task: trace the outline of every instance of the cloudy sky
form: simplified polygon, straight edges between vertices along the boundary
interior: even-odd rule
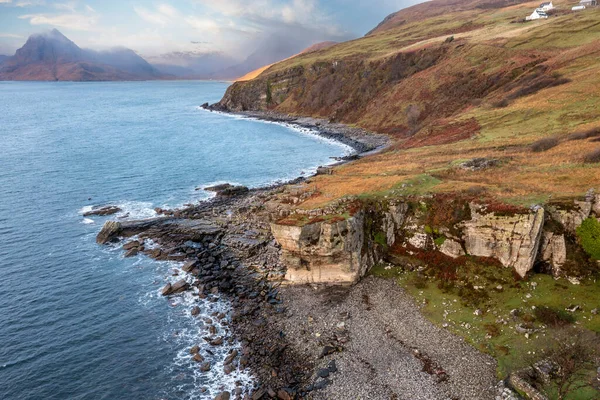
[[[310,42],[329,40],[346,40],[363,35],[390,13],[420,1],[417,0],[177,0],[143,1],[139,0],[0,0],[0,54],[12,55],[16,49],[22,45],[30,34],[56,28],[82,47],[98,49],[120,46],[130,47],[146,57],[176,51],[189,51],[202,52],[221,51],[238,58],[243,58],[255,50],[266,37],[284,36]]]

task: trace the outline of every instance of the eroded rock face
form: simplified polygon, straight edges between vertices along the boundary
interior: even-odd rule
[[[538,253],[541,240],[545,212],[543,208],[527,214],[520,214],[509,216],[497,216],[493,213],[484,213],[479,206],[471,205],[471,211],[472,219],[462,223],[464,240],[467,253],[475,256],[496,258],[506,267],[513,267],[519,275],[523,277],[532,269]]]
[[[580,201],[574,200],[572,206],[570,203],[567,207],[555,205],[550,205],[547,209],[554,220],[561,223],[564,227],[566,231],[572,234],[576,233],[577,228],[579,228],[585,219],[587,219],[590,215],[594,204],[590,201]]]
[[[324,221],[302,226],[291,226],[272,224],[271,229],[276,241],[282,246],[282,258],[288,269],[285,280],[289,283],[353,283],[360,279],[375,262],[374,258],[369,251],[363,251],[364,243],[364,216],[361,212],[356,215],[343,221],[330,222]]]
[[[546,262],[551,268],[552,274],[555,278],[561,275],[561,269],[567,259],[567,250],[565,237],[566,236],[544,231],[542,237],[540,251],[540,260]]]
[[[398,232],[403,226],[407,218],[407,214],[409,209],[408,204],[404,203],[398,204],[393,204],[389,206],[389,210],[385,213],[383,221],[383,231],[386,235],[387,245],[392,246],[395,244]]]

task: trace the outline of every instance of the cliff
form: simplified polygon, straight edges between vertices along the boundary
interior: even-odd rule
[[[416,197],[390,200],[343,202],[334,210],[311,210],[312,219],[304,219],[295,213],[271,225],[272,234],[282,249],[282,260],[287,267],[286,282],[291,283],[355,283],[376,264],[389,260],[410,269],[418,265],[436,269],[445,267],[458,268],[470,259],[495,260],[503,267],[512,269],[518,277],[524,278],[530,271],[547,272],[558,278],[581,279],[600,271],[600,263],[594,260],[582,249],[578,229],[587,218],[600,218],[597,211],[600,206],[600,195],[596,196],[591,191],[585,199],[567,199],[529,209],[496,203],[493,199],[478,199],[462,194]]]
[[[502,201],[530,206],[558,196],[582,196],[599,174],[600,102],[594,89],[600,69],[600,9],[592,8],[579,13],[571,11],[567,1],[555,1],[556,12],[550,19],[524,23],[523,19],[536,4],[495,1],[432,1],[398,12],[366,37],[295,57],[273,65],[253,80],[233,84],[215,108],[237,112],[257,110],[322,118],[389,135],[394,144],[387,152],[336,169],[334,174],[311,180],[320,193],[301,206],[306,208],[317,207],[347,195],[402,195],[413,192],[434,193],[481,188]],[[475,159],[489,160],[480,167],[461,166]]]

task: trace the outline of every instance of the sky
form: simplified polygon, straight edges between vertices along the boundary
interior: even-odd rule
[[[142,1],[138,0],[0,0],[0,54],[12,55],[16,49],[22,46],[30,34],[47,31],[55,27],[81,47],[99,50],[119,46],[131,48],[142,55],[151,57],[174,52],[221,52],[236,58],[242,59],[250,54],[267,38],[279,37],[291,40],[298,39],[311,44],[326,40],[341,41],[362,36],[389,14],[421,1],[418,0],[190,0]]]

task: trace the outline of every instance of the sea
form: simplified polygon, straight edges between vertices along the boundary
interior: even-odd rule
[[[209,194],[201,188],[222,182],[258,187],[312,174],[316,168],[350,152],[349,147],[323,139],[309,130],[201,110],[199,104],[216,102],[222,97],[230,83],[193,81],[128,82],[124,83],[0,82],[0,399],[211,399],[222,390],[247,389],[253,385],[253,377],[247,370],[224,375],[221,361],[236,343],[217,350],[205,348],[202,337],[207,335],[202,318],[216,311],[228,311],[227,299],[200,305],[203,314],[195,319],[189,312],[198,300],[190,294],[168,299],[159,294],[166,282],[176,281],[177,262],[157,262],[143,256],[125,258],[120,246],[100,246],[95,243],[95,236],[107,219],[141,219],[155,216],[154,208],[172,208],[209,199]],[[188,352],[193,345],[201,345],[201,354],[214,363],[210,372],[203,374]],[[108,217],[85,217],[81,214],[98,205],[117,205],[123,211]],[[219,334],[228,334],[227,327],[221,325]]]

